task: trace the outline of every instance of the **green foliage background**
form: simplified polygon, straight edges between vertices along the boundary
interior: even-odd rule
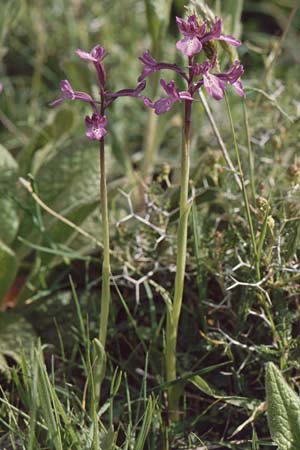
[[[287,0],[252,1],[220,1],[206,2],[224,21],[225,32],[240,35],[244,43],[238,52],[245,68],[244,78],[253,155],[256,197],[252,196],[246,132],[240,99],[230,93],[229,97],[254,219],[257,240],[262,246],[261,269],[263,282],[259,286],[252,266],[251,247],[242,197],[225,162],[200,102],[193,108],[192,183],[196,196],[191,217],[185,305],[178,348],[179,383],[185,390],[181,424],[170,430],[165,415],[164,370],[161,358],[164,346],[163,326],[168,292],[172,293],[176,210],[178,204],[179,140],[182,122],[179,107],[160,119],[156,127],[156,155],[145,211],[139,209],[134,188],[142,167],[149,118],[143,104],[129,98],[115,103],[109,114],[109,135],[107,149],[108,179],[113,255],[112,271],[116,278],[109,338],[109,360],[105,396],[111,420],[103,413],[103,440],[120,448],[161,448],[169,438],[170,448],[196,448],[202,445],[229,448],[257,449],[272,445],[262,406],[264,399],[264,363],[272,361],[288,372],[292,384],[299,371],[299,186],[300,182],[299,143],[300,93],[299,82],[299,10],[293,19],[284,42],[280,39],[288,24],[288,16],[295,2]],[[84,117],[89,111],[85,105],[66,103],[58,109],[48,109],[48,104],[59,95],[59,80],[68,78],[75,89],[97,93],[94,73],[73,53],[78,48],[88,50],[100,42],[109,53],[106,59],[110,90],[134,87],[141,68],[138,57],[148,48],[164,60],[181,62],[174,45],[177,38],[175,15],[184,15],[184,2],[128,0],[124,1],[37,0],[5,0],[0,17],[0,79],[5,87],[0,99],[0,298],[19,282],[21,286],[16,318],[6,311],[0,319],[8,325],[1,328],[0,365],[3,371],[0,433],[3,447],[10,440],[35,448],[89,445],[90,417],[82,406],[88,369],[88,341],[96,334],[101,250],[94,240],[101,241],[98,202],[98,149],[85,138]],[[84,237],[41,208],[19,181],[19,177],[29,178],[36,194],[51,208],[88,232],[95,240]],[[232,160],[236,163],[225,103],[209,103]],[[42,427],[52,423],[52,435],[59,430],[67,430],[52,446]],[[158,244],[156,230],[138,221],[147,214],[152,225],[165,230],[166,238]],[[116,226],[129,212],[128,200],[119,190],[130,193],[135,210],[134,218]],[[50,346],[43,361],[41,348],[30,351],[37,335]],[[126,374],[115,393],[111,393],[116,365]],[[22,413],[29,414],[33,406],[40,425],[34,427]],[[26,378],[41,380],[41,400]],[[220,64],[225,67],[233,56],[223,51]],[[21,342],[15,331],[7,332],[12,321],[20,328]],[[154,78],[147,87],[149,96],[158,90]],[[69,280],[71,274],[79,300],[76,305]],[[72,419],[67,428],[61,408],[71,413]],[[79,422],[81,427],[82,441],[71,433]],[[129,277],[139,280],[146,276],[139,291]],[[58,416],[45,417],[49,403]],[[146,409],[150,394],[156,397]],[[6,337],[16,333],[16,343]],[[51,364],[59,366],[54,377]],[[22,355],[24,346],[32,357]],[[125,264],[129,273],[126,279],[123,270]],[[22,361],[20,371],[13,364]],[[154,261],[161,261],[157,272]]]

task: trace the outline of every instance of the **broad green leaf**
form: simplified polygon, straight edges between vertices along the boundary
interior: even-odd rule
[[[0,191],[0,239],[8,245],[12,243],[16,236],[18,230],[19,224],[19,217],[16,203],[13,198],[9,197],[8,194],[3,193],[2,195]]]
[[[13,251],[6,245],[0,240],[0,304],[3,297],[13,282],[16,276],[17,272],[17,262],[16,257]]]
[[[2,312],[0,315],[0,371],[3,371],[9,378],[10,374],[10,370],[6,358],[8,357],[18,363],[21,361],[21,355],[30,351],[32,345],[35,340],[35,334],[30,323],[20,316],[9,312]]]
[[[73,143],[67,147],[60,150],[41,166],[35,178],[35,182],[38,190],[38,194],[44,203],[58,213],[68,218],[79,226],[94,209],[98,203],[99,189],[99,148],[84,139]],[[33,200],[29,198],[28,203],[32,211],[32,215],[27,213],[20,227],[19,235],[29,241],[37,243],[41,242],[42,235],[38,228],[46,228],[47,245],[49,246],[49,239],[55,243],[65,243],[74,232],[73,229],[67,226],[50,214],[40,210],[42,221],[39,226],[34,227],[33,224],[38,224],[38,208]],[[31,250],[23,246],[18,249],[18,256],[23,257]],[[109,166],[107,172],[109,175]]]
[[[57,110],[56,114],[55,114],[51,129],[52,135],[52,137],[57,139],[63,135],[63,134],[71,131],[74,125],[75,121],[75,116],[74,109],[64,107],[66,108],[58,110]]]
[[[9,245],[15,238],[19,224],[19,220],[16,203],[12,196],[14,192],[17,178],[18,164],[5,147],[0,144],[0,238],[5,244]]]
[[[266,385],[267,407],[269,426],[272,438],[278,446],[280,450],[300,450],[300,399],[287,383],[278,368],[272,363],[268,363],[266,369]]]
[[[49,153],[53,153],[58,142],[73,130],[76,120],[76,114],[73,109],[66,107],[64,109],[52,110],[48,116],[47,123],[35,132],[29,142],[20,153],[18,159],[20,170],[20,175],[26,177],[28,173],[35,173],[46,158],[49,158]]]
[[[45,164],[41,168],[36,176],[36,181],[39,193],[44,202],[51,207],[61,212],[65,209],[76,208],[78,202],[86,202],[90,203],[91,199],[98,197],[99,187],[99,150],[97,145],[90,144],[86,139],[74,142],[69,146],[60,150]]]

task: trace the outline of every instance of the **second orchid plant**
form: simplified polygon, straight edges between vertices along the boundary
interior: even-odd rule
[[[96,46],[88,53],[77,48],[76,54],[85,61],[93,63],[96,71],[99,91],[99,99],[95,99],[85,92],[78,91],[74,91],[68,80],[62,80],[60,85],[62,96],[51,103],[50,106],[55,106],[66,100],[78,100],[88,103],[91,107],[92,111],[92,115],[85,118],[86,132],[86,136],[93,141],[99,141],[100,175],[100,205],[102,220],[103,256],[102,271],[102,282],[100,306],[99,344],[101,348],[102,355],[105,351],[111,297],[110,288],[110,248],[109,225],[106,176],[105,165],[105,137],[107,133],[108,122],[105,114],[106,110],[117,98],[126,96],[133,97],[139,97],[141,92],[145,88],[146,82],[140,82],[135,89],[126,89],[111,93],[107,91],[106,84],[106,71],[103,62],[106,55],[104,48],[100,46]],[[96,397],[100,400],[101,385],[104,374],[104,370],[97,370],[97,366],[103,366],[103,362],[99,361],[94,361],[94,371],[100,379],[94,380]]]
[[[146,106],[153,108],[158,115],[168,112],[176,102],[182,102],[184,106],[184,120],[182,140],[180,190],[180,203],[179,222],[177,236],[177,252],[176,271],[173,302],[167,313],[166,338],[166,379],[170,384],[168,396],[168,405],[170,416],[176,421],[179,417],[179,410],[178,406],[180,391],[172,382],[177,378],[176,361],[176,352],[178,328],[181,312],[184,288],[184,281],[186,262],[188,225],[190,205],[188,198],[190,158],[190,133],[192,106],[194,99],[200,88],[204,87],[210,96],[217,100],[221,100],[224,96],[227,85],[232,85],[240,96],[245,96],[240,78],[243,73],[243,68],[239,61],[235,61],[231,68],[223,73],[215,71],[218,56],[216,51],[206,60],[201,64],[195,61],[198,54],[208,47],[211,41],[222,40],[233,46],[239,46],[241,42],[229,35],[222,35],[222,19],[216,18],[213,26],[209,30],[206,22],[200,23],[198,17],[194,14],[189,16],[187,21],[180,18],[176,19],[179,30],[183,37],[177,42],[176,47],[187,59],[187,68],[182,68],[177,65],[156,61],[147,51],[140,59],[145,67],[139,79],[140,83],[152,73],[164,69],[171,70],[182,77],[186,85],[186,91],[178,91],[174,80],[167,83],[164,79],[160,80],[161,85],[167,95],[153,102],[148,98],[144,96],[144,102]]]
[[[168,406],[171,418],[177,421],[179,412],[179,391],[173,383],[177,376],[176,361],[176,352],[178,329],[181,312],[184,289],[184,281],[186,262],[188,223],[189,212],[191,204],[188,199],[189,187],[190,155],[190,137],[192,106],[196,95],[203,86],[207,93],[216,100],[221,100],[228,85],[232,85],[239,96],[244,96],[242,84],[240,78],[243,73],[243,67],[239,61],[235,61],[231,67],[225,72],[218,72],[218,54],[213,41],[219,40],[236,47],[240,45],[240,41],[229,35],[222,35],[222,19],[216,18],[214,24],[209,27],[207,21],[201,22],[196,14],[191,14],[187,20],[176,18],[179,31],[183,37],[176,43],[176,48],[186,57],[186,67],[181,67],[172,63],[156,61],[147,50],[140,59],[144,67],[142,72],[138,79],[139,83],[135,89],[125,89],[112,94],[106,90],[106,74],[103,60],[106,55],[105,50],[100,46],[94,47],[90,54],[78,49],[76,53],[80,58],[94,64],[97,75],[99,90],[99,99],[92,98],[89,94],[79,91],[74,91],[67,79],[61,82],[62,96],[53,102],[52,107],[66,100],[78,100],[89,103],[92,109],[92,115],[85,118],[87,137],[95,141],[99,141],[100,161],[100,189],[103,243],[102,283],[99,341],[105,349],[108,322],[110,298],[110,262],[109,227],[105,167],[105,150],[104,141],[108,126],[105,111],[118,97],[127,96],[136,97],[143,101],[146,106],[153,109],[157,115],[167,113],[177,101],[184,104],[184,116],[181,155],[180,199],[179,222],[177,236],[177,252],[176,271],[173,301],[167,312],[166,337],[166,380],[170,385],[168,393]],[[181,91],[177,88],[174,80],[168,81],[161,79],[160,83],[166,95],[162,98],[154,101],[142,94],[146,84],[146,78],[153,73],[162,70],[172,71],[181,76],[186,86],[186,90]],[[198,62],[200,53],[209,54],[208,58]],[[206,51],[209,47],[214,50],[210,53]]]

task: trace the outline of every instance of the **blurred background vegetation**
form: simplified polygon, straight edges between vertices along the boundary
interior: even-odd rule
[[[88,51],[99,43],[109,52],[106,61],[109,86],[112,91],[134,86],[142,68],[138,58],[147,48],[162,60],[182,62],[174,46],[178,34],[174,18],[185,14],[185,1],[92,0],[4,0],[0,18],[0,79],[4,88],[0,98],[0,296],[2,304],[0,335],[0,363],[2,390],[0,437],[3,448],[27,448],[8,446],[8,436],[26,436],[29,425],[18,411],[29,412],[32,392],[27,399],[25,370],[30,370],[22,360],[38,336],[46,344],[45,359],[49,372],[54,366],[58,374],[51,380],[58,384],[63,404],[82,396],[87,370],[81,359],[89,337],[96,335],[100,278],[101,240],[98,201],[98,149],[85,138],[84,118],[87,110],[85,105],[66,103],[54,110],[47,106],[59,93],[59,80],[68,78],[74,89],[98,94],[94,72],[73,53],[78,48]],[[299,281],[300,221],[299,195],[300,173],[299,150],[300,85],[299,80],[300,46],[300,13],[291,14],[297,3],[291,0],[214,0],[189,4],[200,13],[209,8],[223,19],[225,32],[241,38],[243,44],[238,51],[245,69],[244,80],[254,171],[251,179],[245,123],[241,100],[230,93],[229,97],[250,197],[256,232],[262,246],[261,264],[263,284],[259,287],[250,263],[251,245],[241,196],[231,171],[227,169],[217,141],[201,104],[196,104],[193,118],[192,183],[196,197],[191,220],[185,308],[179,345],[179,365],[181,374],[202,372],[188,382],[181,425],[170,431],[173,440],[170,448],[195,448],[203,442],[212,448],[234,448],[257,449],[270,439],[263,410],[264,390],[263,364],[273,360],[295,380],[299,373]],[[108,348],[110,356],[106,398],[111,398],[109,390],[116,365],[126,373],[127,384],[121,384],[112,422],[120,431],[117,445],[128,441],[124,423],[129,423],[128,390],[131,396],[136,419],[145,407],[133,403],[153,392],[157,397],[152,430],[145,448],[162,448],[163,435],[168,427],[164,414],[162,351],[166,293],[172,289],[175,256],[174,239],[178,199],[179,139],[181,127],[180,105],[158,121],[135,99],[125,98],[114,104],[109,113],[107,156],[114,284],[115,288]],[[210,102],[210,107],[231,157],[236,164],[225,103]],[[142,208],[137,200],[136,185],[142,177],[148,182]],[[148,82],[147,95],[157,95],[157,79]],[[50,444],[42,431],[32,448]],[[225,67],[234,56],[223,51],[220,64]],[[270,325],[265,306],[271,300],[270,312],[275,324]],[[70,276],[76,286],[78,304],[70,286]],[[252,415],[252,419],[233,437],[234,431]],[[74,227],[63,223],[56,213],[70,220]],[[72,414],[78,420],[80,408],[76,405]],[[80,226],[89,236],[78,233],[74,226]],[[124,220],[133,206],[134,213],[130,220]],[[145,169],[145,151],[151,156]],[[224,363],[224,369],[212,370],[219,363]],[[31,183],[24,186],[19,176]],[[46,420],[41,411],[40,422]]]

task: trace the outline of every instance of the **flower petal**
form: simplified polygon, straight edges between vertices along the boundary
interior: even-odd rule
[[[65,98],[74,100],[75,98],[75,94],[73,89],[71,85],[68,80],[62,80],[60,83],[60,88],[63,94],[64,99]]]
[[[202,49],[202,45],[200,41],[197,37],[192,37],[186,36],[186,37],[176,43],[176,48],[182,52],[185,56],[191,57],[198,53]]]
[[[207,73],[203,75],[204,88],[205,87],[209,95],[211,95],[214,99],[219,100],[223,99],[225,88],[226,90],[226,83],[222,80],[211,74]]]
[[[91,117],[87,116],[86,115],[85,122],[87,128],[86,135],[86,136],[92,140],[100,141],[106,134],[107,133],[106,129],[107,121],[105,116],[101,116],[97,113],[94,113]]]
[[[141,98],[142,98],[145,105],[146,106],[152,108],[154,108],[154,104],[149,98],[145,96],[141,96]]]
[[[103,59],[106,54],[105,49],[99,45],[97,45],[92,49],[90,53],[91,57],[95,59],[96,61],[96,62],[100,63]]]
[[[155,113],[158,115],[168,112],[176,101],[174,98],[170,97],[166,97],[168,98],[163,98],[156,101],[154,104]]]
[[[242,82],[239,80],[238,80],[231,85],[235,88],[235,89],[237,93],[240,97],[245,97],[245,94],[243,88]]]
[[[167,94],[171,97],[176,101],[180,100],[179,94],[175,86],[175,81],[173,80],[168,83],[165,80],[161,79],[160,82],[161,85]]]
[[[77,49],[75,53],[82,59],[85,60],[93,62],[97,62],[97,59],[89,53],[86,52],[80,49]]]
[[[237,39],[230,35],[222,35],[216,40],[221,40],[225,41],[229,44],[233,46],[237,47],[241,45],[241,41]]]

